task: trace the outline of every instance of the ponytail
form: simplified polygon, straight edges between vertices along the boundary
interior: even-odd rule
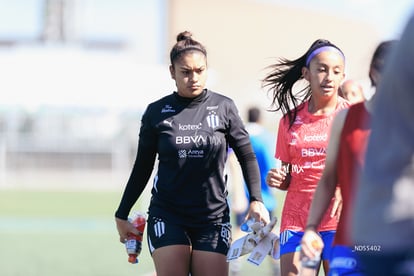
[[[344,57],[343,52],[338,47],[326,40],[322,39],[317,39],[310,47],[306,52],[306,53],[297,59],[293,60],[282,58],[279,59],[277,63],[267,67],[272,71],[262,80],[262,87],[267,89],[268,93],[272,93],[272,100],[271,107],[275,107],[269,111],[275,112],[281,110],[283,115],[287,115],[289,122],[289,129],[293,124],[297,115],[299,105],[311,98],[311,91],[309,83],[306,87],[293,94],[293,87],[297,81],[303,79],[302,72],[302,67],[309,67],[310,61],[322,50],[326,50],[322,47],[329,47],[340,53]]]

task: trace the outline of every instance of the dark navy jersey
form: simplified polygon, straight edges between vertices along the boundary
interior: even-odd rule
[[[158,154],[158,169],[154,181],[150,206],[150,212],[155,216],[159,215],[166,219],[174,219],[179,221],[190,222],[196,225],[208,222],[216,221],[228,215],[227,192],[224,170],[229,145],[243,159],[246,154],[241,154],[239,149],[250,145],[249,137],[233,101],[229,98],[205,89],[200,95],[193,99],[181,97],[175,92],[149,105],[143,115],[141,124],[137,158],[117,213],[118,217],[125,217],[143,190],[151,174],[156,156]],[[261,200],[260,193],[260,180],[249,184],[259,186],[258,195],[257,189],[253,190],[255,200]],[[256,162],[253,166],[258,166],[255,157],[247,160]],[[256,181],[257,176],[253,176],[251,181]]]

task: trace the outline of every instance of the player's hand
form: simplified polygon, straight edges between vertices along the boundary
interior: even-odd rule
[[[301,240],[301,253],[311,259],[312,259],[321,252],[322,252],[324,245],[323,241],[320,236],[316,231],[308,229],[309,230],[305,230],[304,234]]]
[[[268,173],[266,177],[266,181],[267,185],[271,187],[276,188],[283,190],[286,190],[288,186],[288,178],[287,180],[288,175],[287,171],[286,166],[282,166],[281,168],[272,168]]]
[[[129,233],[131,233],[137,235],[142,235],[128,220],[124,220],[119,218],[115,218],[117,229],[119,234],[120,240],[121,243],[125,243]]]
[[[268,211],[262,202],[258,201],[252,201],[249,206],[249,210],[247,216],[246,215],[246,220],[253,218],[256,222],[260,222],[261,221],[266,225],[270,220],[269,212]]]

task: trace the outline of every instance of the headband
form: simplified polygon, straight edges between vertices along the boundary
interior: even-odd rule
[[[306,64],[305,62],[306,67],[308,67],[310,63],[311,60],[318,54],[324,51],[329,51],[337,53],[341,55],[344,61],[345,61],[345,57],[341,50],[334,46],[329,45],[325,45],[327,46],[324,46],[317,48],[311,52],[309,54],[306,59]]]

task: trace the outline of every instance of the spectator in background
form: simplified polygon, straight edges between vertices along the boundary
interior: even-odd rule
[[[372,129],[367,148],[365,168],[360,177],[355,202],[352,234],[355,246],[355,250],[359,255],[368,275],[414,275],[414,120],[414,20],[414,14],[412,14],[404,30],[400,40],[394,49],[389,62],[385,68],[378,90],[378,95],[373,102]]]
[[[248,122],[246,125],[246,129],[249,134],[251,143],[257,159],[261,177],[261,188],[263,201],[267,210],[269,211],[270,217],[272,217],[277,204],[274,192],[266,183],[266,176],[268,171],[275,166],[276,162],[274,157],[275,139],[273,135],[263,126],[262,118],[260,109],[256,107],[252,107],[248,109]],[[248,191],[245,186],[246,197],[249,198]],[[246,215],[248,210],[246,209],[244,213],[244,218]]]
[[[246,125],[246,129],[249,134],[251,143],[259,165],[261,180],[261,188],[263,201],[265,206],[269,213],[270,217],[273,217],[277,202],[274,192],[266,183],[266,176],[268,171],[275,166],[276,162],[274,155],[275,139],[273,135],[263,126],[261,110],[255,106],[248,109],[247,114],[248,123]],[[242,236],[240,226],[245,222],[248,209],[247,203],[244,208],[233,209],[235,214],[235,220],[236,228],[234,232],[235,239]],[[240,202],[248,202],[249,194],[245,184],[241,180],[240,183],[233,182],[234,187],[232,190],[235,195],[239,191],[243,191],[243,198],[238,197],[236,196],[233,197],[232,206],[238,206]],[[232,261],[230,268],[232,275],[237,275],[241,265],[240,258]],[[270,257],[273,273],[273,275],[279,275],[280,271],[279,262]],[[238,181],[236,177],[234,180]]]
[[[357,82],[353,80],[345,80],[339,88],[338,92],[339,96],[340,96],[349,101],[351,104],[361,102],[365,100],[363,89],[362,85]]]

